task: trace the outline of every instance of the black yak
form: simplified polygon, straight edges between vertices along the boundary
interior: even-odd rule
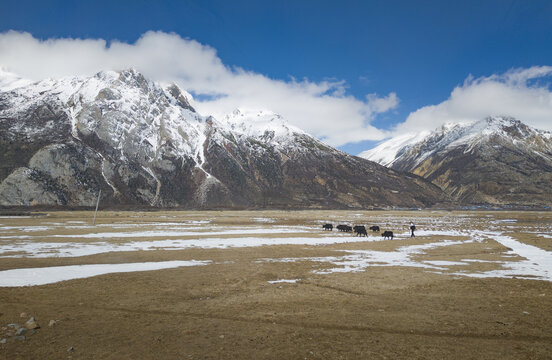
[[[367,236],[367,232],[365,226],[354,226],[354,231],[357,236]]]
[[[348,232],[352,231],[352,227],[347,225],[343,225],[341,224],[336,227],[339,231]]]

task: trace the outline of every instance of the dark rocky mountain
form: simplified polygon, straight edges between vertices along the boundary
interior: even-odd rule
[[[373,160],[399,171],[408,171],[423,177],[437,185],[458,202],[465,204],[482,204],[547,207],[552,203],[552,133],[534,129],[511,117],[490,117],[483,120],[469,124],[448,125],[424,136],[403,137],[399,139],[392,139],[374,149],[360,155],[366,158]]]
[[[396,171],[367,160],[346,154],[326,145],[300,130],[289,125],[278,115],[268,112],[249,113],[238,110],[220,120],[199,115],[190,104],[189,95],[173,84],[163,86],[149,81],[135,70],[101,72],[92,77],[75,77],[31,83],[0,71],[0,205],[93,206],[101,188],[102,206],[206,208],[224,207],[229,208],[327,208],[426,207],[443,201],[443,193],[439,188],[417,176]]]

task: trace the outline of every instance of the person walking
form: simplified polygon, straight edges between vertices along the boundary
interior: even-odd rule
[[[410,223],[411,237],[415,237],[415,236],[414,232],[416,228],[413,222],[411,221]]]

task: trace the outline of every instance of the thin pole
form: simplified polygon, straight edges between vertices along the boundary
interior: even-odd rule
[[[100,188],[97,201],[94,215],[93,224],[94,225],[95,225],[97,212],[99,204],[101,194],[101,190]]]

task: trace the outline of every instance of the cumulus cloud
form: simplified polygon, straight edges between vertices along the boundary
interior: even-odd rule
[[[396,134],[426,130],[432,130],[446,123],[473,122],[489,116],[507,115],[512,116],[533,127],[546,130],[552,130],[552,94],[548,80],[552,74],[552,66],[535,66],[528,68],[512,69],[502,74],[496,74],[486,77],[476,78],[470,76],[460,85],[453,89],[449,98],[440,104],[423,107],[409,114],[405,122],[398,125],[395,130]]]
[[[32,80],[77,75],[91,75],[102,70],[118,70],[133,67],[155,81],[173,81],[189,92],[198,95],[193,105],[204,115],[222,116],[238,107],[271,110],[280,114],[293,124],[334,146],[365,140],[378,140],[386,136],[385,132],[369,125],[376,115],[397,108],[399,101],[395,92],[381,98],[375,94],[368,94],[363,101],[347,94],[344,81],[332,80],[317,82],[293,79],[289,80],[273,79],[261,74],[225,65],[218,56],[215,49],[191,39],[185,39],[176,34],[150,31],[144,34],[133,44],[101,39],[75,39],[69,38],[38,40],[29,33],[10,31],[0,35],[0,66]]]
[[[386,97],[378,97],[377,94],[368,94],[366,97],[369,107],[373,112],[378,113],[382,113],[396,108],[399,104],[399,100],[396,93],[392,92]]]

